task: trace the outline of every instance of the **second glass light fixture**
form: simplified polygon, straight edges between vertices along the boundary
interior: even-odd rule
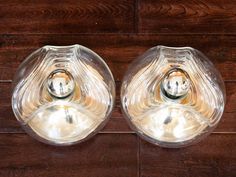
[[[197,142],[210,133],[217,125],[223,113],[225,102],[225,92],[224,83],[219,73],[212,64],[202,53],[195,49],[188,47],[175,48],[162,46],[158,46],[150,49],[132,63],[124,78],[121,90],[121,100],[123,111],[131,127],[143,138],[152,143],[165,147],[175,148],[189,145],[193,143]]]

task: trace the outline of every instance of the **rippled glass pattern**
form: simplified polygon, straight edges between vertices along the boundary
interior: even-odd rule
[[[123,80],[121,91],[121,96],[122,108],[125,115],[132,128],[145,139],[155,144],[165,147],[175,148],[189,145],[200,140],[212,131],[218,123],[222,115],[225,104],[225,91],[224,84],[220,75],[211,62],[199,51],[189,47],[175,48],[162,46],[158,46],[150,49],[132,63]]]
[[[68,145],[82,141],[93,135],[102,128],[109,116],[113,108],[115,96],[115,83],[112,75],[108,67],[102,59],[102,58],[88,48],[78,45],[64,46],[60,47],[54,46],[46,46],[41,48],[34,52],[22,63],[17,72],[14,81],[14,89],[12,97],[12,105],[15,116],[27,132],[39,140],[46,143],[58,145]]]

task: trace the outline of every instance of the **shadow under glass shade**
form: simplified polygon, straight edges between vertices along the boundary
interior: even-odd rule
[[[14,78],[14,88],[12,98],[12,106],[15,116],[26,131],[35,138],[46,143],[58,145],[68,145],[80,142],[90,137],[96,133],[104,126],[110,115],[114,105],[115,95],[115,83],[111,72],[101,57],[89,49],[80,45],[74,45],[70,46],[45,46],[32,53],[20,66]]]
[[[150,49],[132,63],[125,76],[122,84],[121,95],[122,110],[130,125],[139,135],[149,142],[165,147],[176,148],[186,146],[197,142],[209,134],[216,126],[219,122],[223,113],[225,102],[225,90],[224,83],[219,73],[212,64],[202,53],[195,49],[188,47],[175,48],[162,46],[158,46]]]

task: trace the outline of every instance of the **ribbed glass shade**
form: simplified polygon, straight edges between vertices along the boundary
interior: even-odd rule
[[[122,108],[125,115],[132,128],[145,139],[155,144],[165,147],[170,147],[172,148],[186,146],[199,141],[213,130],[219,122],[224,110],[225,102],[225,91],[224,84],[220,75],[211,62],[199,51],[189,47],[175,48],[162,46],[158,46],[150,49],[132,63],[125,76],[122,84],[121,95]]]
[[[21,124],[28,133],[40,141],[51,144],[60,145],[68,145],[82,141],[93,135],[101,129],[105,123],[111,112],[114,104],[115,96],[115,83],[112,75],[108,67],[102,59],[102,58],[88,48],[78,45],[71,46],[46,46],[41,48],[34,52],[22,63],[17,72],[14,81],[14,89],[12,97],[12,107],[16,117]]]

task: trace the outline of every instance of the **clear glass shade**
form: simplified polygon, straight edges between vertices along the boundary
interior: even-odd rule
[[[78,45],[71,46],[45,46],[32,53],[21,65],[18,70],[14,79],[14,88],[12,98],[12,106],[15,116],[27,132],[34,137],[39,140],[46,143],[58,145],[68,145],[82,141],[93,135],[101,129],[105,124],[114,106],[115,94],[115,83],[112,75],[108,67],[102,59],[102,58],[88,48]]]
[[[175,148],[189,145],[193,143],[197,142],[210,133],[217,125],[223,113],[225,102],[225,91],[224,84],[220,75],[213,65],[202,53],[195,49],[189,47],[175,48],[162,46],[158,46],[150,49],[132,63],[125,76],[122,84],[121,95],[122,108],[125,115],[132,128],[142,137],[152,143],[165,147]]]

